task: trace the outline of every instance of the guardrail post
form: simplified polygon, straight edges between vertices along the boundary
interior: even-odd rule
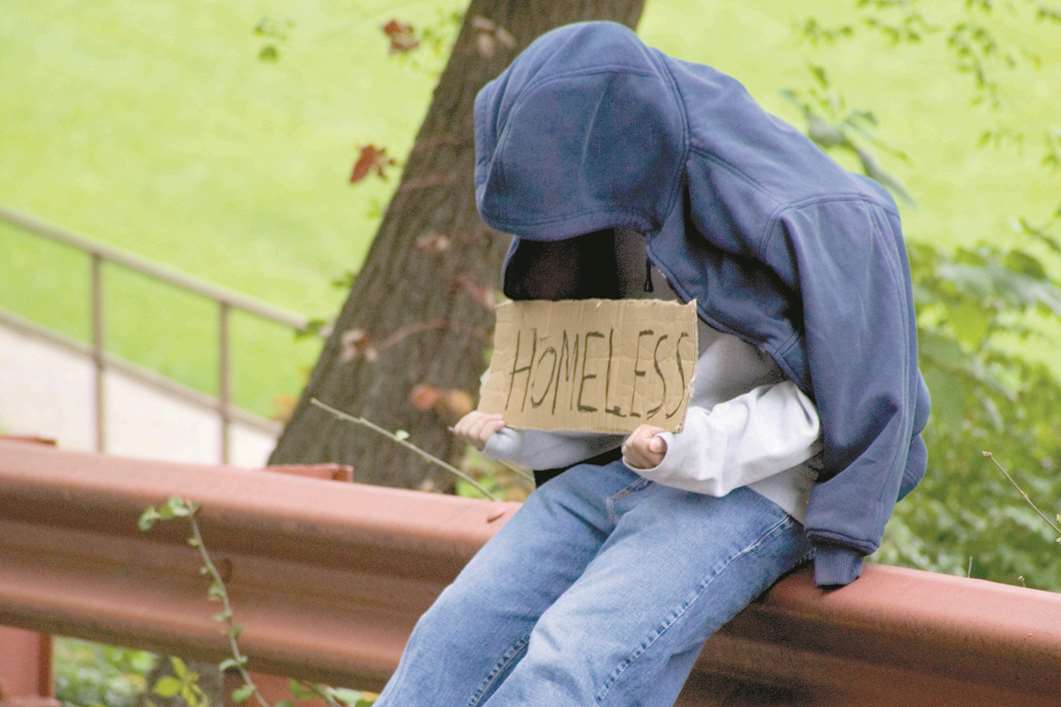
[[[54,686],[52,656],[52,636],[46,633],[0,626],[0,707],[61,707],[60,702],[54,698]],[[29,435],[0,435],[0,441],[8,441],[56,447],[56,439]]]
[[[230,462],[230,424],[231,420],[230,401],[231,396],[230,383],[229,319],[230,307],[226,301],[219,301],[219,351],[218,355],[219,377],[219,414],[221,426],[220,433],[221,439],[220,454],[222,465]]]
[[[104,339],[104,313],[102,273],[103,259],[100,254],[93,252],[91,256],[91,306],[92,336],[92,357],[94,365],[94,389],[96,450],[101,453],[106,451],[106,430],[104,376],[105,368]]]

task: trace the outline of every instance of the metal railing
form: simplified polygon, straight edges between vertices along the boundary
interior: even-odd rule
[[[227,658],[230,648],[206,598],[209,581],[199,573],[200,557],[186,542],[188,527],[180,520],[140,533],[136,524],[143,509],[175,495],[198,503],[203,536],[224,578],[242,634],[238,640],[252,670],[379,691],[395,669],[415,622],[491,537],[518,513],[520,505],[357,483],[337,483],[237,467],[164,462],[72,451],[0,439],[0,624],[211,661]],[[868,562],[858,580],[843,588],[824,591],[815,586],[810,565],[784,576],[708,639],[676,704],[689,707],[712,705],[901,705],[907,707],[1020,705],[1024,707],[1057,706],[1061,685],[1061,594]]]
[[[95,449],[105,453],[107,445],[104,374],[109,369],[113,369],[149,387],[201,407],[217,411],[220,423],[220,461],[227,464],[230,459],[230,430],[233,420],[275,436],[280,431],[281,424],[232,405],[231,375],[230,318],[233,309],[301,332],[308,331],[309,319],[215,285],[210,284],[110,246],[101,244],[63,228],[49,224],[8,207],[0,206],[0,222],[13,226],[25,233],[70,247],[89,256],[90,276],[91,329],[90,343],[86,344],[0,309],[0,324],[90,358],[94,365],[94,401]],[[105,349],[104,263],[122,267],[154,280],[210,300],[216,304],[218,315],[218,396],[214,397],[200,392],[108,353]],[[319,333],[327,335],[326,328]]]

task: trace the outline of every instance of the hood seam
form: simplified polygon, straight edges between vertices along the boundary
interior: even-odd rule
[[[669,196],[669,203],[661,215],[658,231],[661,231],[671,216],[675,208],[682,208],[680,197],[687,181],[687,165],[691,148],[691,141],[688,116],[686,103],[675,78],[666,63],[659,54],[659,50],[650,48],[648,54],[661,72],[665,78],[664,82],[667,86],[672,99],[676,105],[681,122],[682,138],[682,152],[678,160],[672,179],[674,183]]]

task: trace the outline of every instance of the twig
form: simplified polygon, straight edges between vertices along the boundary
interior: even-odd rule
[[[252,680],[249,674],[243,666],[247,659],[241,654],[236,638],[236,632],[234,628],[232,607],[222,578],[206,550],[195,514],[199,506],[193,502],[192,511],[188,517],[195,541],[195,545],[206,568],[219,589],[217,593],[222,601],[224,621],[228,626],[227,634],[231,653],[235,659],[236,667],[244,683],[250,687],[259,704],[263,707],[271,707]]]
[[[332,407],[315,398],[311,398],[309,402],[333,414],[338,418],[366,427],[409,449],[428,461],[437,465],[463,479],[472,485],[491,500],[497,501],[498,499],[471,477],[455,467],[427,452],[415,445],[402,439],[389,431],[364,418],[354,416]]]
[[[1061,529],[1043,513],[1028,495],[1017,483],[1002,465],[994,458],[992,453],[987,450],[983,450],[981,454],[991,460],[994,464],[1005,476],[1045,523],[1056,533],[1061,537]]]
[[[299,680],[299,682],[303,687],[308,689],[318,695],[328,703],[329,707],[342,707],[344,706],[337,701],[325,690],[315,683],[310,683],[304,680]]]
[[[522,476],[529,481],[534,482],[534,478],[533,473],[529,472],[522,468],[504,460],[498,459],[496,461],[511,471]]]
[[[479,328],[472,327],[459,322],[443,319],[434,319],[436,320],[414,322],[398,328],[379,343],[375,348],[378,353],[395,345],[409,336],[414,334],[437,329],[448,329],[456,331],[462,331],[482,339],[486,339],[486,334]]]
[[[503,466],[514,473],[535,484],[533,473],[522,468],[503,459],[493,459],[491,460]],[[452,425],[446,428],[451,432],[455,432],[455,429]]]
[[[207,551],[196,516],[200,508],[199,503],[172,496],[163,506],[165,513],[160,513],[153,505],[145,509],[138,522],[141,530],[149,530],[157,520],[169,520],[176,517],[187,517],[193,535],[187,539],[188,544],[197,549],[203,564],[200,568],[200,574],[209,574],[212,580],[209,594],[209,598],[222,601],[223,610],[212,618],[226,623],[228,627],[227,634],[232,658],[222,662],[220,666],[223,670],[228,662],[237,668],[244,683],[244,688],[250,688],[251,692],[238,698],[240,702],[251,694],[255,695],[261,707],[271,707],[262,695],[243,666],[249,660],[241,653],[236,638],[243,628],[234,622],[234,615],[224,581]],[[330,707],[343,707],[329,692],[335,688],[321,684],[309,684],[309,689],[326,701]],[[304,681],[298,681],[304,686],[308,684]]]

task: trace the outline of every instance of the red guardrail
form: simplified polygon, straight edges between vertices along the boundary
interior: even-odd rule
[[[206,599],[206,580],[197,574],[198,558],[179,522],[163,523],[147,534],[136,529],[142,509],[174,495],[197,501],[205,544],[223,569],[238,621],[245,627],[239,641],[256,670],[378,691],[392,672],[414,622],[485,541],[518,509],[519,505],[353,483],[341,483],[225,466],[192,465],[99,455],[0,441],[0,623],[215,661],[227,655],[224,632],[210,618],[217,606]],[[783,578],[706,643],[678,705],[709,705],[759,703],[817,705],[1057,705],[1061,693],[1061,595],[989,582],[868,563],[857,582],[829,593],[815,588],[808,567]]]

